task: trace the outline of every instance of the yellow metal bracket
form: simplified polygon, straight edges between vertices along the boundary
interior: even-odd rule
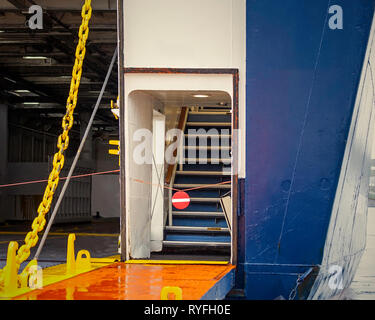
[[[116,155],[120,156],[120,141],[118,140],[109,140],[109,144],[112,145],[118,146],[117,147],[117,149],[109,149],[109,154]],[[119,167],[120,165],[120,157],[119,159]]]
[[[23,288],[30,287],[34,287],[34,289],[37,285],[37,284],[33,282],[38,281],[38,278],[34,276],[36,272],[37,274],[38,269],[37,260],[31,260],[27,265],[19,276],[20,287]]]
[[[69,275],[73,275],[77,273],[81,273],[83,272],[90,271],[92,267],[92,264],[90,252],[87,250],[80,250],[77,254],[77,258],[75,258],[75,250],[74,243],[76,239],[76,238],[75,234],[69,234],[68,238],[67,251],[66,274]]]
[[[109,140],[109,144],[112,145],[120,146],[118,145],[120,145],[120,141],[118,140]]]
[[[114,256],[103,258],[92,258],[89,250],[80,250],[75,256],[75,245],[76,235],[72,233],[68,235],[67,248],[66,265],[50,267],[45,270],[38,267],[37,260],[31,260],[19,275],[19,264],[17,264],[17,251],[19,247],[18,243],[14,241],[9,243],[8,249],[6,266],[2,270],[0,277],[2,282],[0,288],[0,299],[9,299],[23,294],[28,291],[41,288],[46,285],[60,281],[78,275],[76,274],[84,273],[105,265],[120,261],[120,256]],[[85,290],[84,286],[81,286],[79,290]]]
[[[16,256],[18,248],[18,243],[14,241],[11,241],[8,246],[7,259],[6,265],[3,270],[4,272],[3,277],[4,281],[1,293],[1,298],[11,297],[17,295],[20,291],[30,287],[33,288],[37,287],[42,279],[39,279],[37,272],[38,272],[37,260],[31,260],[23,270],[20,274],[18,274],[19,268],[19,264],[16,263]]]
[[[109,149],[109,154],[114,155],[119,155],[119,150],[113,149]]]
[[[76,266],[76,271],[79,272],[85,272],[90,270],[92,266],[91,265],[91,256],[88,250],[80,250],[77,255]]]
[[[166,286],[162,288],[161,293],[161,300],[182,300],[182,290],[180,287],[176,287]],[[173,297],[174,295],[174,299],[170,299],[172,295]]]
[[[118,112],[118,102],[114,103],[113,99],[112,101],[111,99],[111,109],[114,116],[117,121],[119,119],[116,113],[116,109]]]
[[[76,238],[75,234],[69,234],[68,238],[67,251],[67,257],[66,270],[66,274],[72,275],[75,274],[76,269],[75,254],[74,246],[74,242]]]
[[[4,269],[4,293],[12,295],[17,290],[18,286],[18,266],[16,262],[16,255],[18,248],[18,243],[14,241],[13,241],[9,243],[7,255],[7,261],[6,265]]]

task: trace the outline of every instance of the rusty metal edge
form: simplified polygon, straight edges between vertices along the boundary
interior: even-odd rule
[[[125,85],[125,78],[123,72],[121,72],[124,68],[124,5],[123,0],[117,0],[117,26],[118,56],[118,87],[120,116],[119,119],[119,129],[120,151],[120,160],[122,164],[120,168],[120,234],[121,240],[120,245],[121,261],[127,261],[126,230],[126,183],[125,154],[125,127],[124,129],[125,121],[125,103],[124,99]]]

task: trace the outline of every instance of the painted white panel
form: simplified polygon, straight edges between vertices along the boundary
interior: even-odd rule
[[[125,164],[127,174],[126,181],[126,212],[127,242],[128,258],[150,258],[150,252],[151,214],[151,191],[152,165],[148,163],[139,164],[135,162],[133,156],[135,147],[139,146],[141,142],[133,140],[135,132],[139,129],[146,129],[152,132],[153,99],[148,95],[139,92],[135,92],[127,98],[125,115],[126,127],[126,145],[128,149]],[[151,151],[152,145],[152,139],[146,147]],[[145,183],[138,182],[139,180]]]
[[[124,1],[125,29],[124,39],[125,43],[125,50],[124,54],[126,67],[164,67],[187,68],[235,68],[239,70],[239,123],[241,142],[241,162],[245,163],[246,98],[245,94],[246,86],[246,0],[151,0],[128,0]],[[132,83],[136,78],[129,78],[125,83],[133,88],[127,92],[139,89]],[[245,167],[239,173],[240,178],[245,177]],[[173,87],[162,89],[164,90],[173,90]]]
[[[154,159],[152,167],[152,187],[151,228],[151,252],[157,252],[162,250],[163,233],[164,225],[164,160],[165,138],[165,116],[162,114],[154,110],[153,113],[153,155]]]
[[[173,90],[220,91],[226,91],[231,97],[233,89],[232,76],[224,74],[220,75],[178,74],[126,74],[125,79],[126,85],[125,87],[126,95],[136,90]]]
[[[125,35],[126,65],[136,67],[194,67],[201,68],[232,67],[232,0],[188,0],[126,0],[125,5]]]

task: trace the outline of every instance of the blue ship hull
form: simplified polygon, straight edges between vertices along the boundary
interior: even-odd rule
[[[238,261],[236,279],[236,287],[244,290],[244,299],[274,299],[279,297],[294,299],[327,299],[339,294],[351,284],[366,244],[366,224],[373,114],[374,85],[371,64],[375,62],[371,57],[375,52],[372,25],[375,0],[338,0],[334,2],[326,0],[304,1],[297,0],[267,1],[247,0],[247,7],[246,144],[246,178],[240,181],[238,217]],[[328,11],[332,5],[339,5],[343,11],[343,29],[331,29],[329,24],[333,14]]]

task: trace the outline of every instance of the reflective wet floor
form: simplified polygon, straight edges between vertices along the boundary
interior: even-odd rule
[[[160,300],[162,288],[166,286],[176,286],[182,289],[182,299],[187,300],[193,300],[200,299],[222,279],[226,275],[235,268],[231,265],[155,265],[114,263],[108,266],[82,274],[72,278],[53,284],[47,286],[42,289],[32,291],[16,298],[18,299],[43,300]]]
[[[117,254],[119,222],[119,219],[93,219],[92,223],[86,223],[59,225],[53,226],[40,257],[39,264],[43,268],[64,263],[66,260],[66,250],[68,233],[77,233],[75,244],[76,254],[79,250],[88,249],[93,257],[105,257]],[[375,208],[371,207],[368,212],[367,246],[354,279],[350,288],[343,293],[340,299],[366,300],[375,300]],[[0,269],[5,265],[7,249],[9,241],[17,241],[21,246],[26,233],[30,229],[31,222],[14,224],[10,223],[0,225]],[[152,258],[163,260],[168,259],[172,260],[180,257],[174,253],[167,257],[156,253]],[[207,256],[203,255],[195,255],[196,260],[207,260]],[[37,249],[33,248],[30,259]],[[24,263],[21,268],[26,264]]]

